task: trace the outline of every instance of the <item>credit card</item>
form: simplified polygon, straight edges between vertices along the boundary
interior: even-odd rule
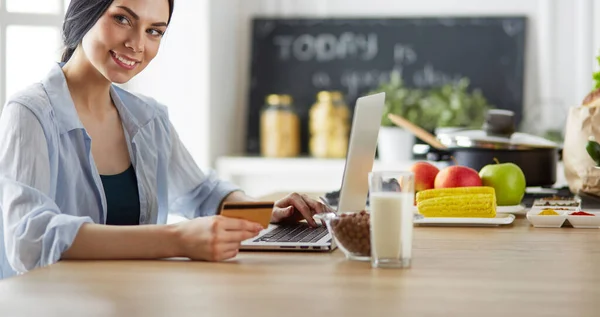
[[[270,222],[272,215],[274,204],[274,202],[269,202],[264,201],[260,202],[227,202],[223,204],[220,215],[227,217],[248,220],[260,224],[263,228],[267,228]]]

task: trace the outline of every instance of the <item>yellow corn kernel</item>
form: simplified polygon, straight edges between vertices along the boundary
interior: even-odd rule
[[[482,194],[460,194],[449,196],[436,197],[423,200],[417,204],[417,206],[419,213],[426,217],[467,217],[490,218],[494,218],[496,215],[496,201],[495,194],[484,193]]]
[[[439,197],[451,196],[465,194],[490,194],[495,195],[495,191],[493,187],[489,186],[473,186],[471,187],[462,187],[448,188],[430,189],[421,191],[416,194],[416,202],[418,203],[427,199]]]

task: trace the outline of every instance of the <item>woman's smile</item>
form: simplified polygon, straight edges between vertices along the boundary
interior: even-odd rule
[[[136,68],[140,63],[140,61],[136,60],[125,55],[122,55],[115,52],[111,50],[110,53],[112,57],[116,64],[128,70],[132,70]]]

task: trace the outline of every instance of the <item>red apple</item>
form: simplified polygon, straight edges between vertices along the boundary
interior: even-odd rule
[[[412,165],[410,169],[414,174],[415,180],[415,192],[434,188],[435,179],[439,171],[439,169],[434,165],[430,163],[424,161],[420,161]]]
[[[477,171],[471,168],[464,166],[450,166],[441,170],[436,176],[434,184],[435,188],[446,188],[461,187],[478,186],[482,186],[482,181]]]

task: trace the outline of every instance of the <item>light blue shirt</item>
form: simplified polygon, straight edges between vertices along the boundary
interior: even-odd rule
[[[91,153],[91,139],[79,119],[60,65],[56,64],[42,82],[34,85],[10,98],[0,115],[0,209],[2,213],[0,220],[0,279],[55,263],[71,245],[81,225],[85,223],[105,224],[107,213],[106,201],[101,180]],[[188,218],[215,215],[222,200],[230,193],[239,189],[235,185],[219,180],[213,172],[205,173],[200,170],[180,140],[168,117],[166,108],[150,98],[135,95],[112,85],[110,92],[123,124],[131,161],[136,171],[141,208],[139,224],[166,224],[168,211]]]

